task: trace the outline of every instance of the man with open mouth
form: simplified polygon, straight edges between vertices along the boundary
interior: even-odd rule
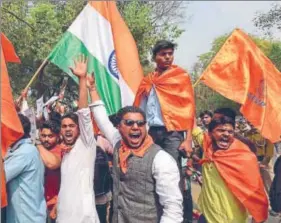
[[[87,60],[84,55],[81,55],[74,61],[75,67],[71,69],[73,74],[79,78],[79,108],[77,113],[73,113],[65,114],[61,120],[61,133],[64,145],[71,147],[70,151],[64,154],[61,164],[61,183],[58,197],[57,214],[57,222],[62,223],[99,223],[99,219],[96,211],[95,202],[95,197],[93,189],[93,177],[96,154],[96,142],[89,107],[88,109],[87,88],[86,84],[87,80]]]
[[[248,212],[253,218],[253,222],[263,222],[267,219],[268,213],[268,202],[261,176],[259,171],[259,167],[256,156],[251,151],[247,145],[234,137],[235,119],[229,117],[223,114],[213,116],[208,128],[208,133],[204,133],[202,144],[203,154],[202,165],[203,183],[201,193],[198,200],[199,209],[203,214],[198,222],[210,222],[214,223],[229,222],[240,222],[238,223],[248,222]],[[228,112],[233,112],[230,108]]]
[[[117,115],[117,129],[113,126],[108,117],[103,103],[100,99],[95,87],[94,81],[90,77],[88,86],[93,103],[90,106],[100,130],[101,130],[114,147],[113,164],[113,217],[112,222],[117,223],[128,223],[149,222],[153,223],[162,222],[168,222],[179,223],[183,221],[183,205],[182,207],[183,198],[179,187],[180,175],[176,160],[170,155],[153,142],[152,138],[147,134],[146,123],[146,115],[139,107],[129,106],[120,109]]]

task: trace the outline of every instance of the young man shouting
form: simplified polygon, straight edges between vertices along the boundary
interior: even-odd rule
[[[117,115],[117,130],[109,120],[103,102],[100,100],[93,83],[89,88],[93,104],[90,105],[99,128],[114,147],[113,170],[113,222],[118,223],[129,223],[148,222],[155,223],[159,222],[164,223],[168,222],[179,223],[183,221],[183,213],[182,206],[183,200],[179,185],[180,178],[179,171],[176,161],[167,153],[161,149],[158,145],[154,144],[152,138],[147,134],[146,125],[146,115],[140,108],[131,106],[120,109]]]
[[[58,205],[57,210],[58,214],[57,219],[57,223],[96,223],[100,221],[96,212],[95,203],[95,197],[93,189],[93,177],[96,152],[96,144],[90,112],[88,105],[87,95],[88,93],[86,84],[87,68],[87,61],[84,56],[80,56],[75,62],[75,68],[71,68],[73,74],[79,78],[79,108],[77,112],[64,115],[61,121],[61,134],[63,138],[63,144],[72,148],[68,153],[64,154],[61,165],[61,184],[58,199]]]
[[[202,161],[203,184],[200,196],[198,202],[200,209],[204,216],[198,222],[210,222],[214,223],[229,222],[247,222],[248,217],[247,212],[251,214],[253,218],[253,222],[262,222],[267,219],[268,211],[268,202],[260,174],[257,160],[254,154],[250,150],[248,146],[234,137],[235,120],[227,116],[222,114],[214,116],[208,127],[208,133],[204,133],[202,146],[204,154]]]

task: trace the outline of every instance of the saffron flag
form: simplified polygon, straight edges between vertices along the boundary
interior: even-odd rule
[[[71,73],[69,67],[74,65],[73,60],[76,56],[82,53],[88,57],[88,73],[94,72],[98,92],[102,99],[105,103],[108,114],[114,114],[122,107],[128,105],[132,105],[135,94],[142,79],[143,75],[135,42],[130,32],[118,11],[115,1],[90,1],[85,7],[65,33],[62,38],[49,55],[49,60],[68,74],[78,83],[78,79]]]
[[[235,29],[203,73],[202,76],[202,81],[208,86],[227,98],[241,104],[240,111],[248,121],[252,123],[261,133],[266,138],[274,143],[281,140],[281,99],[280,95],[281,81],[281,74],[273,64],[255,44],[248,35],[239,29]]]
[[[17,140],[23,135],[23,129],[15,108],[13,97],[6,65],[5,61],[10,62],[14,62],[19,63],[20,61],[15,52],[12,44],[2,32],[1,35],[1,154],[3,158],[6,153],[8,147]],[[1,164],[1,207],[7,206],[6,186],[3,166]]]

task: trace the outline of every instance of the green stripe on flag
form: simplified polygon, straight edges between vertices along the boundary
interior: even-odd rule
[[[69,68],[71,65],[73,68],[74,64],[73,59],[82,53],[88,57],[88,73],[95,72],[95,78],[98,92],[105,104],[109,116],[110,115],[116,113],[121,107],[121,97],[120,88],[117,82],[113,80],[114,77],[109,74],[105,66],[98,61],[87,49],[83,43],[75,36],[70,33],[71,32],[66,32],[62,38],[50,54],[48,58],[50,62],[54,63],[56,65],[66,73],[72,77],[77,84],[78,82],[78,78],[72,74]]]

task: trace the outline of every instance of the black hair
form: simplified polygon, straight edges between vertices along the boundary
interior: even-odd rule
[[[214,129],[219,125],[230,124],[235,128],[235,123],[234,119],[231,118],[227,116],[222,115],[224,116],[220,116],[212,118],[212,119],[208,127],[208,131],[210,132]]]
[[[128,113],[140,113],[143,117],[144,121],[146,121],[146,117],[145,113],[141,108],[133,106],[126,106],[122,108],[117,112],[116,117],[114,121],[115,121],[117,125],[120,124],[120,123],[124,116],[125,115]]]
[[[152,49],[153,58],[154,60],[156,56],[159,51],[163,49],[172,49],[174,50],[176,46],[177,45],[169,41],[165,40],[159,40],[159,42],[158,40]]]
[[[60,125],[61,124],[61,120],[62,118],[61,114],[55,111],[52,111],[49,115],[49,119],[54,121],[58,123]]]
[[[214,114],[220,114],[231,118],[231,119],[235,120],[236,114],[236,113],[233,109],[229,108],[218,108],[220,109],[216,109],[214,112]]]
[[[109,116],[108,115],[109,119],[115,128],[116,126],[117,128],[118,123],[119,125],[117,113],[113,114]]]
[[[69,114],[64,114],[66,115],[62,116],[61,121],[66,118],[68,118],[72,120],[76,125],[79,125],[78,120],[78,115],[74,113],[67,113]]]
[[[207,115],[211,117],[212,118],[213,117],[213,113],[209,110],[204,110],[206,111],[201,112],[199,116],[201,118],[205,117],[203,116],[206,115]]]
[[[45,129],[43,128],[49,129],[55,134],[59,134],[60,132],[60,125],[57,121],[53,120],[47,120],[49,121],[45,121],[40,127],[40,130]]]
[[[24,132],[24,134],[22,138],[28,138],[30,137],[31,125],[30,121],[27,117],[22,114],[18,114],[18,116],[22,125]]]

